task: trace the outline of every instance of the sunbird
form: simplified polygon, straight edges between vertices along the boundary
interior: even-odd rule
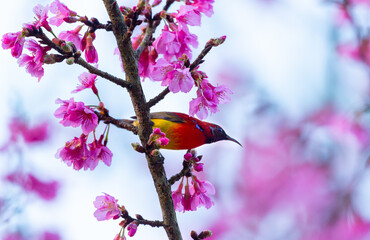
[[[229,140],[241,145],[238,141],[231,137],[227,135],[223,129],[219,126],[215,124],[203,121],[183,113],[173,112],[156,112],[150,114],[151,120],[154,124],[153,128],[160,128],[161,131],[165,133],[167,138],[169,139],[169,143],[165,146],[160,147],[164,149],[179,150],[184,150],[193,149],[198,147],[204,144],[208,144],[222,140]],[[133,125],[138,126],[138,120],[124,120],[125,122]]]

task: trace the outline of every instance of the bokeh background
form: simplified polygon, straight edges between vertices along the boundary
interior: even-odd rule
[[[225,84],[233,91],[230,102],[221,106],[220,111],[206,119],[221,125],[231,136],[243,143],[243,148],[231,142],[221,142],[197,148],[198,153],[204,156],[205,172],[202,178],[211,181],[216,187],[215,206],[208,210],[202,209],[177,215],[184,239],[190,239],[190,230],[201,231],[210,228],[214,233],[213,239],[370,239],[370,218],[369,126],[369,83],[370,49],[369,44],[370,4],[366,1],[348,1],[348,8],[351,19],[345,17],[345,8],[339,2],[318,0],[215,0],[212,18],[203,17],[201,27],[190,27],[191,32],[197,34],[200,47],[192,52],[195,57],[209,39],[226,35],[226,42],[209,53],[200,69],[206,72],[211,83]],[[46,231],[60,235],[60,239],[112,239],[119,231],[118,221],[98,222],[93,215],[95,209],[92,203],[96,196],[104,192],[116,197],[132,215],[138,213],[148,219],[160,219],[161,212],[151,178],[142,155],[133,151],[129,143],[137,141],[136,136],[113,127],[109,137],[109,146],[114,155],[111,168],[101,164],[93,171],[75,171],[54,156],[56,152],[67,141],[80,134],[79,129],[63,128],[53,116],[56,107],[55,98],[68,99],[72,97],[87,104],[98,104],[97,98],[87,91],[71,95],[78,82],[78,75],[84,71],[81,67],[62,63],[45,67],[45,75],[39,82],[21,69],[9,51],[0,50],[0,94],[2,106],[0,122],[0,146],[6,144],[11,135],[10,123],[16,118],[24,119],[31,127],[47,121],[49,133],[47,141],[28,145],[20,138],[17,143],[0,153],[0,239],[23,239],[9,238],[9,233],[20,233],[28,239],[55,239],[42,235]],[[47,5],[52,1],[33,1],[18,0],[4,2],[0,11],[1,21],[0,34],[19,31],[23,23],[33,21],[32,8],[37,4]],[[59,186],[56,198],[51,201],[45,201],[35,194],[26,192],[17,185],[4,180],[5,176],[16,171],[33,174],[45,182],[58,181]],[[100,79],[97,84],[101,98],[113,117],[128,118],[134,114],[128,95],[114,84]],[[99,68],[118,76],[123,75],[117,56],[113,55],[115,41],[111,33],[99,31],[94,42],[99,54]],[[65,4],[81,15],[98,18],[102,23],[108,20],[102,1],[82,1],[63,0]],[[153,107],[152,111],[178,111],[188,113],[188,102],[197,94],[193,91],[188,94],[170,94],[161,102]],[[184,152],[163,150],[168,177],[180,171]],[[167,239],[164,230],[140,226],[133,239]],[[160,84],[147,79],[142,83],[148,100],[162,90]],[[132,6],[136,1],[117,1],[121,5]],[[69,25],[63,23],[61,30],[69,29]],[[176,11],[176,3],[170,10]],[[360,44],[361,50],[355,51]]]

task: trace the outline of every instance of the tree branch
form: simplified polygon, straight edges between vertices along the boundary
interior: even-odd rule
[[[80,65],[85,68],[91,73],[95,74],[116,84],[124,88],[130,88],[133,86],[130,83],[120,78],[114,76],[106,72],[100,70],[92,65],[88,63],[83,59],[78,57],[76,61],[75,59],[75,63]]]
[[[168,180],[171,185],[172,185],[178,181],[184,176],[186,176],[190,174],[191,172],[191,164],[187,161],[183,161],[183,169],[177,174],[173,176]]]
[[[150,100],[147,104],[148,108],[150,108],[156,104],[163,99],[164,99],[165,96],[169,93],[170,93],[170,91],[168,87],[167,86],[164,90],[155,97]]]
[[[113,118],[107,114],[103,114],[97,111],[94,111],[95,113],[98,117],[99,121],[104,121],[104,123],[108,124],[112,124],[119,128],[125,129],[132,132],[136,135],[138,134],[138,128],[121,120]]]
[[[139,125],[138,126],[138,135],[142,145],[146,150],[146,157],[149,169],[152,176],[159,200],[162,212],[164,228],[169,239],[174,240],[182,240],[181,233],[177,221],[171,193],[171,185],[168,183],[165,171],[163,165],[164,159],[162,155],[160,154],[154,156],[150,154],[154,147],[152,146],[147,146],[147,142],[152,131],[152,127],[153,123],[150,121],[149,112],[141,84],[135,51],[133,50],[130,38],[125,38],[127,31],[127,25],[125,24],[123,16],[115,0],[103,0],[104,4],[109,16],[112,26],[113,32],[117,42],[126,76],[126,80],[133,86],[127,89],[130,95]]]
[[[66,59],[70,57],[74,57],[75,59],[75,63],[80,65],[85,68],[91,73],[95,74],[120,86],[124,88],[130,88],[131,84],[128,82],[122,79],[116,77],[106,72],[102,71],[88,63],[77,54],[79,53],[72,52],[68,52],[64,51],[61,47],[56,44],[45,35],[42,31],[43,30],[32,29],[34,30],[30,31],[31,36],[35,36],[37,38],[41,39],[42,43],[43,43],[55,50],[62,55]]]
[[[136,56],[138,60],[140,57],[140,56],[146,47],[149,46],[150,42],[151,42],[152,36],[156,29],[159,25],[161,21],[161,19],[153,21],[153,19],[148,19],[148,24],[144,38],[140,44],[136,51]],[[165,5],[163,9],[165,11],[167,11],[169,8],[174,2],[174,0],[167,0]]]

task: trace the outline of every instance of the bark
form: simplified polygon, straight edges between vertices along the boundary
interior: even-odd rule
[[[171,193],[171,186],[168,181],[166,175],[163,165],[164,159],[162,155],[154,156],[150,154],[151,150],[146,143],[152,131],[152,124],[149,117],[149,108],[144,95],[138,71],[138,66],[134,50],[133,50],[130,38],[126,35],[127,29],[123,16],[120,11],[117,2],[113,0],[103,0],[111,22],[113,31],[121,56],[126,76],[126,81],[130,84],[130,88],[127,88],[131,98],[132,102],[139,124],[138,131],[138,135],[143,146],[147,149],[146,154],[149,169],[152,176],[159,200],[162,212],[164,227],[168,237],[171,240],[181,240],[182,238],[177,221]]]

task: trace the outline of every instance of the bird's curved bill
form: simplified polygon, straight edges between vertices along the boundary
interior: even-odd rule
[[[232,141],[236,143],[242,147],[243,147],[237,140],[227,135],[226,138],[226,140],[228,140]]]

